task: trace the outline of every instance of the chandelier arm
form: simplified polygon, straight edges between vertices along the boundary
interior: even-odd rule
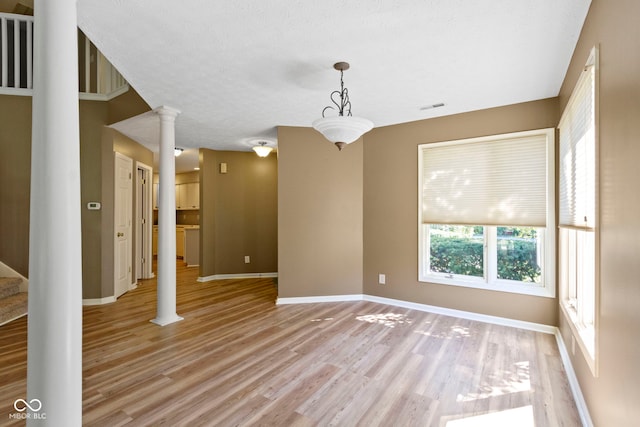
[[[324,119],[325,115],[325,111],[328,109],[334,110],[336,109],[332,106],[326,106],[322,111],[322,116]]]
[[[348,93],[348,89],[344,88],[343,90],[341,100],[342,98],[342,105],[341,109],[343,113],[343,114],[340,115],[344,115],[345,110],[347,112],[346,116],[351,116],[351,104]]]

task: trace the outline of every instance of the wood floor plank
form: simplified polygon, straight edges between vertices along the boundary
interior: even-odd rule
[[[554,337],[544,334],[363,301],[275,306],[278,291],[272,279],[223,280],[204,283],[197,282],[198,271],[177,263],[177,311],[185,320],[161,328],[149,322],[156,314],[156,280],[146,280],[112,304],[83,307],[83,424],[90,426],[360,426],[445,426],[447,422],[508,413],[530,418],[520,420],[522,425],[549,426],[576,426],[580,424]],[[9,418],[14,400],[26,396],[26,317],[0,327],[0,426],[25,425]]]

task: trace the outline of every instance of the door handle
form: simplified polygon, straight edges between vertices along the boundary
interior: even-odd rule
[[[117,235],[117,237],[123,237],[124,235],[124,233],[120,232],[118,232]]]

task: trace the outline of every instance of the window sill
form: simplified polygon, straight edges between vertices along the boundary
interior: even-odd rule
[[[568,323],[571,330],[572,336],[576,340],[586,362],[589,367],[591,372],[594,377],[598,377],[597,362],[595,349],[596,335],[596,329],[592,326],[584,326],[579,322],[574,308],[566,301],[561,301],[560,304],[561,310]],[[574,354],[573,348],[571,353]]]
[[[463,287],[492,291],[503,292],[526,295],[550,298],[555,298],[555,289],[551,289],[547,286],[539,285],[529,285],[513,283],[506,281],[500,281],[492,283],[488,283],[481,279],[475,280],[465,280],[458,277],[451,278],[435,275],[420,276],[418,281],[423,282]]]

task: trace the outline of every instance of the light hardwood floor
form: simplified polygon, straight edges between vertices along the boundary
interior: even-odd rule
[[[350,302],[275,306],[277,290],[272,279],[232,280],[197,283],[197,269],[178,267],[178,312],[185,320],[161,328],[149,322],[155,315],[155,280],[141,281],[139,287],[110,305],[84,307],[83,366],[83,424],[87,426],[151,425],[220,426],[252,425],[275,426],[430,426],[453,427],[484,426],[579,426],[580,422],[555,343],[551,335],[443,316],[368,302]],[[0,327],[0,425],[23,425],[8,419],[15,399],[26,397],[26,318]]]

